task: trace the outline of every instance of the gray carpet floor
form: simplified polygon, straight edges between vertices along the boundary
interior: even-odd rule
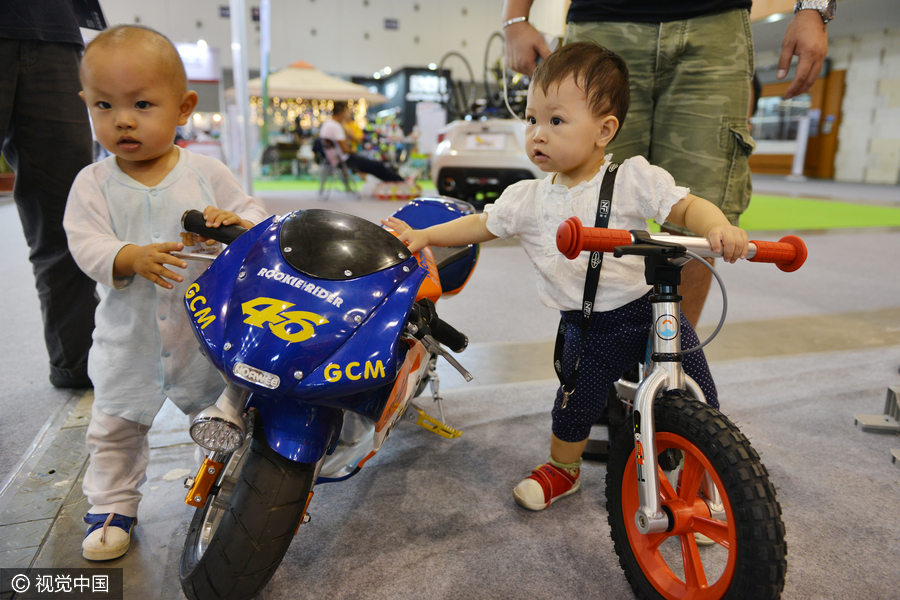
[[[559,598],[615,600],[632,596],[612,549],[603,494],[605,465],[589,464],[583,470],[581,491],[538,514],[516,506],[510,491],[529,470],[545,460],[549,420],[547,412],[555,386],[549,382],[447,392],[445,401],[451,422],[465,432],[458,440],[444,441],[422,430],[402,428],[374,464],[346,483],[320,486],[310,510],[314,518],[299,534],[265,595],[266,600],[296,598]],[[885,386],[874,381],[895,377],[898,357],[876,351],[716,366],[716,374],[727,412],[751,440],[769,470],[783,508],[787,534],[789,567],[784,599],[858,598],[881,599],[900,598],[898,496],[900,492],[900,471],[886,459],[897,438],[864,433],[853,427],[853,411],[880,410]],[[302,582],[302,596],[297,596],[297,582]]]

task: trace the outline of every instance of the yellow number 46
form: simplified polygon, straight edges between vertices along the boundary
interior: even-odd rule
[[[325,324],[328,320],[317,314],[305,311],[287,311],[295,304],[271,298],[262,297],[242,303],[243,315],[248,315],[244,322],[253,326],[264,328],[267,323],[270,331],[278,337],[290,343],[305,341],[313,336],[315,332],[315,326]],[[289,332],[288,325],[300,326],[298,331],[295,327]]]

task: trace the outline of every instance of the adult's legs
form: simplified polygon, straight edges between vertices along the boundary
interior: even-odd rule
[[[570,23],[565,41],[595,41],[622,56],[628,66],[631,84],[631,105],[620,133],[608,147],[617,162],[639,154],[671,173],[677,184],[690,188],[692,193],[717,204],[734,225],[750,201],[751,187],[748,159],[754,144],[749,134],[747,115],[753,66],[752,34],[746,10],[734,10],[689,20],[666,23]],[[697,324],[710,286],[711,273],[698,263],[688,265],[682,273],[682,308],[691,323]],[[692,235],[688,230],[667,223],[666,230]]]
[[[747,116],[753,71],[753,47],[748,13],[744,10],[731,10],[723,13],[662,25],[658,83],[660,91],[653,121],[654,136],[650,146],[651,161],[671,173],[678,184],[691,188],[691,192],[719,206],[731,223],[737,225],[750,200],[752,188],[748,159],[754,144],[749,132]],[[697,324],[710,287],[712,275],[702,264],[691,262],[682,274],[683,310],[692,324]],[[666,229],[690,235],[686,229],[667,224]]]
[[[697,324],[710,289],[713,276],[711,271],[697,260],[691,260],[683,267],[681,276],[682,282],[678,292],[684,299],[682,303],[682,311],[689,322],[693,325]],[[676,235],[687,235],[663,226],[662,231]],[[715,262],[713,258],[705,259],[711,266]]]
[[[81,88],[78,78],[78,48],[72,44],[59,44],[34,41],[0,40],[0,59],[6,68],[0,78],[0,127],[4,132],[3,154],[16,173],[14,197],[28,245],[44,322],[45,340],[50,360],[51,381],[60,387],[86,387],[90,385],[87,375],[87,358],[91,343],[96,304],[95,283],[80,270],[69,252],[62,222],[69,190],[77,173],[92,162],[92,141],[86,107],[77,94]]]
[[[659,32],[659,24],[606,22],[600,23],[576,23],[568,23],[565,43],[580,42],[584,41],[597,43],[618,54],[624,59],[629,70],[630,90],[630,102],[626,116],[616,136],[607,147],[607,151],[613,153],[613,160],[619,163],[634,156],[642,156],[650,160],[650,150],[655,99],[655,72],[657,55],[655,42]]]
[[[401,182],[405,180],[395,171],[382,162],[362,157],[356,154],[351,154],[345,162],[349,166],[354,170],[372,175],[385,182]]]

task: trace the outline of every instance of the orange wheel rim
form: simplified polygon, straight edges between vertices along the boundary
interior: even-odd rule
[[[678,490],[672,487],[662,469],[658,467],[661,501],[675,516],[674,531],[645,535],[639,531],[633,517],[639,507],[634,451],[629,457],[623,477],[621,503],[627,536],[634,556],[645,576],[659,593],[669,600],[713,600],[723,597],[732,582],[737,559],[737,532],[732,509],[721,480],[709,461],[698,448],[682,437],[672,433],[658,432],[656,436],[657,454],[669,449],[683,450],[685,457]],[[719,492],[724,509],[726,522],[711,518],[705,502],[697,496],[705,473],[709,473]],[[717,543],[707,548],[699,548],[694,537],[694,531],[706,535]]]

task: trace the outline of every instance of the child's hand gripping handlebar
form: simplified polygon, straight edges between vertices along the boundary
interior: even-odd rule
[[[206,220],[203,216],[203,213],[197,210],[192,209],[185,212],[182,217],[182,226],[185,230],[225,244],[230,244],[241,235],[248,230],[240,225],[229,225],[216,228],[206,226]]]
[[[616,247],[630,245],[636,242],[634,234],[624,230],[584,227],[578,217],[571,217],[560,225],[557,232],[557,247],[568,259],[574,259],[583,251],[613,252]],[[800,268],[807,258],[807,249],[802,239],[792,234],[781,238],[780,242],[751,241],[746,260],[757,262],[768,262],[775,263],[781,271],[791,272]],[[681,245],[700,256],[709,257],[722,256],[710,250],[708,241],[702,238],[683,236],[673,236],[664,234],[650,236],[656,240],[663,240]]]

